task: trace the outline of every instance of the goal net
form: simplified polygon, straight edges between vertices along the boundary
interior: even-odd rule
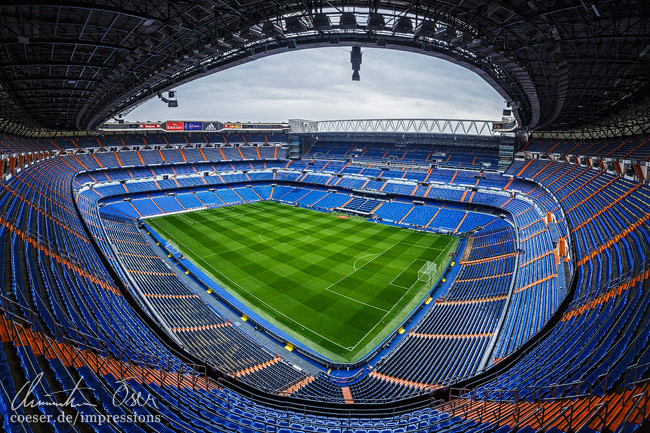
[[[418,281],[428,282],[432,282],[432,281],[437,269],[436,263],[432,261],[427,261],[420,269],[418,272]]]
[[[165,247],[172,255],[176,255],[180,253],[180,250],[179,250],[177,245],[174,243],[170,241],[166,241],[165,246]]]

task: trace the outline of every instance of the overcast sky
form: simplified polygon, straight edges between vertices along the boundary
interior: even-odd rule
[[[499,120],[503,106],[503,99],[494,89],[475,73],[446,61],[419,54],[392,50],[364,48],[360,82],[351,81],[350,47],[333,47],[294,51],[266,57],[194,81],[177,88],[179,108],[169,108],[161,101],[152,99],[130,113],[127,121],[202,120],[269,122],[279,122],[294,118],[315,120],[372,118],[442,118]]]

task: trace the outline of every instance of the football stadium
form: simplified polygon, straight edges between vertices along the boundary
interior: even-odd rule
[[[366,433],[469,432],[628,433],[650,429],[650,7],[644,0],[428,0],[414,1],[96,0],[0,3],[0,269],[0,421],[5,432],[109,432]],[[177,109],[180,86],[277,53],[332,47],[346,49],[346,72],[359,82],[365,51],[378,48],[432,57],[472,72],[503,98],[505,107],[495,119],[396,118],[321,120],[293,118],[267,123],[211,117],[131,121],[124,117],[149,100]]]

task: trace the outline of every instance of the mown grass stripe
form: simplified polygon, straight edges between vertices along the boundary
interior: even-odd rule
[[[417,280],[417,274],[424,261],[435,260],[442,271],[449,260],[448,254],[457,244],[456,238],[366,222],[360,218],[340,219],[333,215],[271,202],[257,202],[156,218],[147,221],[164,237],[171,238],[186,256],[248,306],[279,328],[335,361],[353,361],[361,357],[398,325],[430,289]]]

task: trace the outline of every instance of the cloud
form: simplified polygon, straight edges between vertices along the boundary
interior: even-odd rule
[[[279,122],[294,118],[303,118],[313,120],[362,118],[436,118],[499,119],[503,105],[503,99],[494,89],[475,73],[445,60],[408,52],[380,49],[365,49],[360,82],[352,82],[348,48],[333,47],[288,52],[260,59],[194,81],[178,88],[179,107],[171,109],[157,99],[150,100],[129,114],[126,120],[187,120],[260,121]]]

